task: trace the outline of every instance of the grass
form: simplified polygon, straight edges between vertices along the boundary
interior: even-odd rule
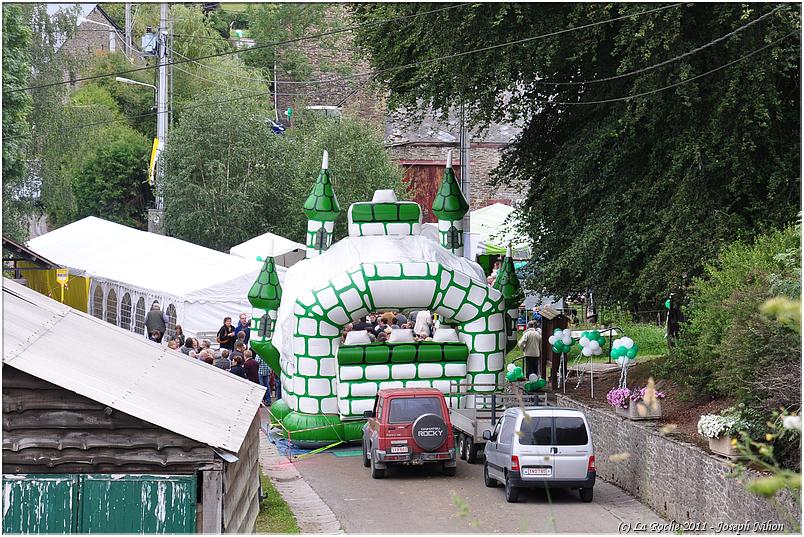
[[[614,326],[620,329],[624,335],[629,337],[637,343],[639,349],[638,358],[639,362],[649,360],[666,355],[667,351],[666,341],[664,337],[664,328],[653,324],[645,323],[619,323]],[[603,354],[592,358],[593,362],[605,363],[609,361],[609,354],[610,350],[607,337],[607,343],[603,348]],[[522,357],[522,352],[518,346],[506,355],[505,361],[506,365]],[[575,344],[568,354],[567,359],[569,363],[576,359],[581,349]],[[572,331],[582,331],[597,328],[587,324],[582,323],[571,327]],[[517,338],[521,337],[522,333],[518,331]],[[549,337],[551,334],[543,334],[543,337]],[[522,365],[521,359],[517,364]]]
[[[260,477],[265,497],[261,504],[256,523],[256,534],[299,534],[300,532],[296,519],[286,503],[267,477],[260,472]]]

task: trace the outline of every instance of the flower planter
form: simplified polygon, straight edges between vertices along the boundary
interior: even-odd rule
[[[630,401],[629,408],[625,409],[618,407],[615,408],[616,415],[633,420],[654,420],[662,418],[661,404],[660,400],[656,399],[654,404],[652,407],[641,401]]]
[[[714,453],[730,459],[735,459],[738,457],[738,453],[736,449],[732,444],[732,437],[728,436],[717,438],[709,438],[709,448]]]

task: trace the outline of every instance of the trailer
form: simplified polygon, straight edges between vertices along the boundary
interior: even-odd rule
[[[492,430],[506,409],[519,406],[523,407],[544,406],[548,404],[546,392],[525,393],[520,383],[513,383],[510,387],[510,391],[505,392],[503,386],[495,384],[460,384],[461,396],[450,398],[450,419],[455,433],[459,457],[471,464],[476,463],[480,452],[484,449],[486,440],[483,439],[483,431]],[[452,393],[458,393],[458,386],[454,386]]]

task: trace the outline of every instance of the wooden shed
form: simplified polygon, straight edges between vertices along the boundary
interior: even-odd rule
[[[258,457],[260,433],[258,409],[265,388],[156,344],[63,305],[4,278],[4,348],[2,373],[3,415],[3,532],[17,533],[253,533],[260,500]]]

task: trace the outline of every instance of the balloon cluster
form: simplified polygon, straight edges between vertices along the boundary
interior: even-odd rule
[[[522,367],[516,366],[512,363],[507,366],[506,379],[510,382],[521,380],[525,378]]]
[[[583,332],[578,344],[582,347],[582,354],[587,357],[600,355],[604,352],[602,348],[606,342],[606,338],[599,332],[595,330]]]
[[[612,347],[611,356],[616,359],[617,364],[622,365],[628,360],[633,361],[636,359],[638,351],[638,346],[630,337],[623,337],[614,340]]]
[[[571,348],[573,341],[570,330],[568,329],[561,330],[560,328],[555,328],[553,335],[548,338],[554,352],[560,354],[568,352]]]
[[[536,373],[531,373],[528,378],[528,380],[524,385],[524,391],[528,393],[534,392],[543,388],[546,384],[546,380],[539,377]]]

